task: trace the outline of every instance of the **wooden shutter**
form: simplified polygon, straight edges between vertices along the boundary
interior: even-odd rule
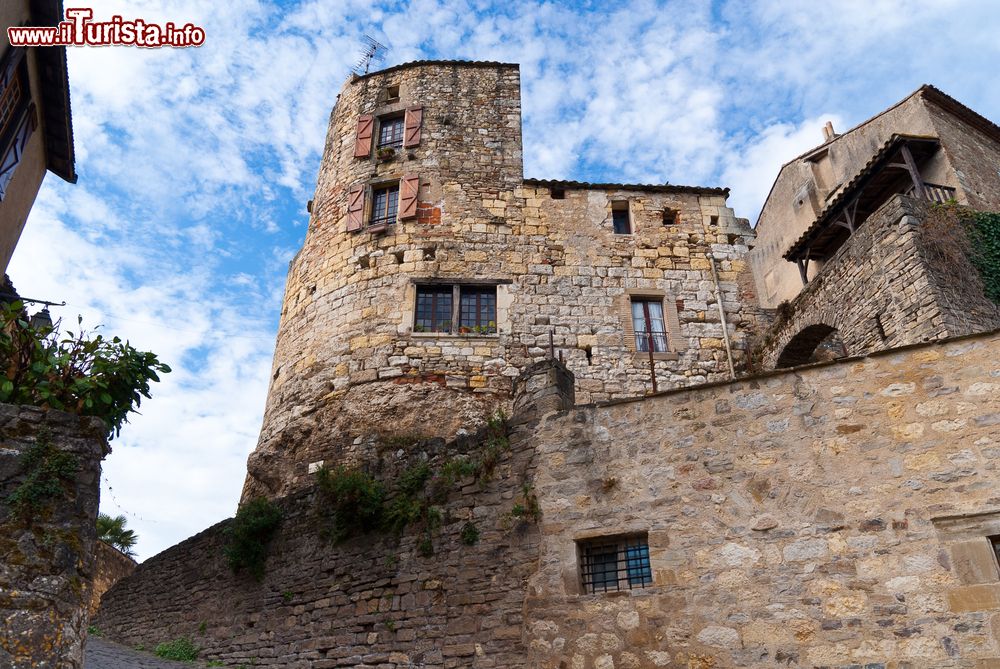
[[[349,232],[357,231],[363,227],[365,197],[365,186],[360,184],[352,187],[348,192],[347,223],[346,230]]]
[[[400,181],[399,200],[399,220],[415,218],[417,215],[417,201],[419,186],[419,179],[418,175],[412,174],[405,174]]]
[[[371,150],[374,123],[374,117],[371,115],[361,115],[358,120],[354,157],[359,158],[369,157]]]
[[[680,352],[688,349],[688,342],[686,338],[682,336],[676,299],[670,295],[664,297],[664,312],[669,343],[670,350]]]
[[[420,142],[422,119],[422,106],[417,106],[406,109],[405,116],[404,141],[403,146],[406,148],[418,146]]]

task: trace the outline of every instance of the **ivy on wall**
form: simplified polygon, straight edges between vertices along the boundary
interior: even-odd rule
[[[970,259],[978,271],[983,282],[985,294],[994,303],[1000,304],[1000,212],[969,212],[966,217],[970,224],[968,231],[971,244]]]

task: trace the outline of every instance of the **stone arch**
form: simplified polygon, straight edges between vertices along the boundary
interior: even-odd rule
[[[792,367],[810,363],[834,359],[848,356],[847,351],[838,329],[825,323],[815,323],[801,329],[787,341],[778,356],[775,367],[779,369]]]

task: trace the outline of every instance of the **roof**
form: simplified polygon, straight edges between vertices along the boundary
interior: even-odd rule
[[[597,183],[563,180],[526,179],[522,180],[524,185],[554,188],[589,190],[625,190],[668,193],[687,193],[728,197],[730,188],[690,186],[667,184],[633,184],[611,183]]]
[[[519,69],[519,64],[515,63],[507,63],[492,61],[448,60],[414,60],[362,75],[352,75],[352,80],[358,80],[377,75],[382,75],[404,69],[421,66],[454,66],[491,68],[512,68]]]
[[[66,58],[66,48],[62,45],[42,48],[33,48],[41,82],[40,97],[47,169],[70,183],[76,183],[74,139],[72,125],[69,82]],[[63,0],[30,0],[31,22],[38,26],[56,26],[63,18]]]
[[[1000,142],[1000,126],[930,84],[924,84],[896,103],[871,117],[855,125],[843,133],[838,134],[826,141],[783,163],[772,185],[761,211],[763,212],[783,171],[790,165],[807,158],[834,143],[843,137],[901,106],[913,98],[918,96],[933,103]],[[758,214],[758,223],[761,218]]]
[[[822,232],[831,225],[833,214],[839,212],[850,199],[856,196],[860,199],[863,189],[876,181],[889,161],[904,144],[913,146],[914,160],[920,160],[928,157],[940,146],[937,137],[919,135],[893,134],[872,156],[855,176],[851,178],[839,192],[817,216],[813,222],[788,249],[783,256],[787,260],[793,260],[801,255],[818,239],[822,236]]]

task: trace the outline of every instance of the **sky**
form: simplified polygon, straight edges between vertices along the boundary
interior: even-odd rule
[[[52,315],[126,338],[137,348],[153,351],[173,368],[121,433],[104,464],[101,510],[125,515],[138,535],[137,555],[143,560],[234,513],[245,474],[245,463],[258,438],[288,262],[303,241],[330,110],[368,34],[391,47],[381,68],[416,59],[494,60],[521,64],[525,177],[597,181],[729,186],[736,214],[754,221],[781,164],[821,142],[826,120],[843,132],[930,82],[992,120],[1000,120],[1000,86],[993,85],[1000,56],[1000,16],[992,0],[827,0],[564,2],[464,0],[286,0],[102,0],[93,3],[97,20],[117,15],[159,22],[193,23],[206,29],[206,43],[197,49],[68,48],[78,181],[74,186],[48,174],[7,272],[23,296],[68,303]]]

